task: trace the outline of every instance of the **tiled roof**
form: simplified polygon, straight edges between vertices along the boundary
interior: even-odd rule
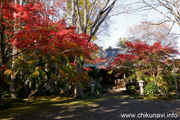
[[[102,62],[94,64],[85,64],[84,67],[94,67],[96,69],[101,69],[109,67],[110,63],[111,64],[118,54],[127,54],[127,49],[122,49],[117,48],[113,49],[108,49],[104,51],[102,51],[99,53],[99,57],[102,59],[106,59],[106,61],[104,62]]]

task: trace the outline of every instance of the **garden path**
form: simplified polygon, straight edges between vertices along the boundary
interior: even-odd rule
[[[147,120],[180,120],[180,101],[176,101],[150,100],[136,99],[129,97],[125,92],[119,93],[112,92],[110,93],[105,94],[104,99],[96,104],[82,104],[72,105],[66,104],[64,103],[68,103],[73,102],[68,100],[64,102],[61,104],[60,102],[54,103],[51,104],[44,109],[40,111],[35,111],[14,117],[16,118],[13,119],[18,120],[145,120],[148,116],[149,115],[156,114],[156,118],[152,118]],[[135,114],[136,118],[123,118],[122,114]],[[160,115],[165,115],[170,114],[172,113],[171,117],[170,118],[166,118],[162,116],[162,118],[157,118],[159,114]],[[178,113],[179,117],[175,119]],[[137,118],[137,115],[138,115],[139,118]]]

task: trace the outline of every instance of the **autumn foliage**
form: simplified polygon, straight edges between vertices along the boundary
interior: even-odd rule
[[[169,46],[162,47],[161,43],[155,43],[151,46],[147,44],[146,43],[139,40],[139,41],[134,43],[132,42],[126,42],[125,44],[127,45],[128,49],[128,54],[120,54],[115,58],[114,62],[112,62],[111,66],[116,65],[120,65],[121,63],[128,62],[133,62],[142,61],[143,64],[147,63],[148,64],[154,62],[165,62],[168,58],[173,57],[173,55],[177,54],[178,52],[177,50]]]
[[[162,44],[158,42],[154,43],[153,45],[149,45],[139,40],[138,42],[126,42],[125,44],[127,45],[128,49],[128,53],[126,54],[119,54],[111,64],[112,65],[108,68],[115,69],[119,69],[119,72],[126,71],[124,70],[129,71],[129,75],[138,80],[142,79],[153,82],[156,84],[161,81],[162,84],[163,79],[167,77],[167,71],[170,73],[172,69],[168,69],[172,66],[170,59],[171,58],[176,54],[178,53],[178,51],[170,46],[162,46]]]
[[[47,9],[43,3],[37,2],[29,2],[23,5],[13,3],[13,0],[5,1],[0,0],[1,12],[1,26],[0,24],[1,32],[1,59],[2,63],[0,67],[2,74],[2,78],[0,82],[3,83],[5,79],[3,75],[12,74],[10,67],[12,66],[7,66],[7,64],[13,61],[16,61],[16,68],[12,68],[17,71],[14,73],[18,74],[19,69],[23,70],[27,67],[31,67],[33,70],[26,72],[25,70],[23,73],[25,77],[29,73],[29,78],[32,76],[40,76],[46,75],[48,80],[45,81],[42,85],[51,79],[53,80],[57,79],[59,74],[66,79],[69,80],[78,74],[75,70],[75,66],[70,63],[76,62],[78,61],[74,61],[76,57],[84,56],[86,60],[87,59],[91,59],[91,54],[95,52],[99,48],[89,40],[92,37],[84,33],[78,34],[76,32],[76,26],[71,26],[67,24],[64,19],[59,20],[55,21],[51,17],[57,15],[57,11],[52,7]],[[17,54],[12,55],[13,46],[17,48]],[[87,79],[86,74],[78,73],[81,78]],[[56,77],[54,73],[53,74],[54,69],[57,69]],[[16,60],[12,59],[13,56],[18,56]],[[2,91],[0,88],[0,94]],[[1,83],[1,88],[3,87]],[[53,66],[57,66],[56,68]]]
[[[9,2],[5,1],[0,5],[3,5],[3,13],[2,11],[3,19],[2,26],[0,26],[8,29],[5,29],[4,36],[9,36],[6,40],[6,44],[9,44],[12,49],[12,45],[15,45],[19,50],[19,52],[26,50],[33,50],[38,49],[45,53],[47,53],[53,55],[62,53],[66,53],[66,55],[76,56],[81,55],[86,56],[84,57],[90,58],[91,53],[96,51],[97,47],[96,45],[90,42],[89,43],[90,36],[84,33],[80,34],[76,34],[76,27],[74,26],[70,26],[66,24],[65,20],[61,20],[55,21],[51,20],[50,15],[53,15],[57,12],[53,9],[49,9],[47,10],[42,3],[34,2],[36,3],[29,3],[24,5],[14,4],[13,1]]]
[[[73,25],[72,27],[67,25],[64,20],[54,21],[51,20],[48,16],[53,14],[54,11],[52,10],[47,11],[43,6],[42,4],[38,3],[30,4],[32,3],[26,5],[22,5],[24,6],[18,5],[16,12],[16,14],[17,24],[20,23],[24,24],[16,27],[20,30],[18,30],[18,34],[14,36],[12,40],[14,42],[15,40],[17,48],[22,49],[27,48],[32,50],[33,49],[40,49],[44,52],[51,54],[57,54],[60,52],[66,52],[70,54],[71,53],[72,54],[81,52],[84,56],[89,57],[90,57],[90,52],[96,50],[92,47],[96,46],[92,43],[87,42],[90,38],[91,37],[86,34],[82,33],[83,34],[76,34],[76,29]]]

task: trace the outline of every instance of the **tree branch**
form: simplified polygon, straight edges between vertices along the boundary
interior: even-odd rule
[[[78,0],[76,0],[75,4],[78,16],[78,24],[80,33],[82,33],[83,30],[82,27],[81,17],[78,4]]]
[[[87,21],[89,21],[91,15],[95,5],[96,0],[94,0],[92,3],[91,7],[88,14]]]
[[[118,0],[114,0],[114,2],[109,5],[105,10],[99,12],[99,14],[91,27],[90,35],[94,36],[102,23],[106,18],[111,11],[114,6],[114,5],[117,1]],[[105,6],[104,7],[105,9]]]
[[[84,27],[83,32],[86,33],[87,29],[87,24],[88,20],[87,16],[88,18],[87,7],[87,0],[83,0],[84,6]]]
[[[167,15],[163,12],[159,10],[151,4],[147,2],[144,0],[142,0],[143,2],[144,3],[156,11],[161,14],[165,17],[169,19],[169,21],[174,22],[178,24],[180,26],[179,20],[178,19],[180,18],[177,18],[176,14],[175,14],[173,9],[170,9],[172,8],[168,5],[165,5],[168,3],[169,4],[167,1],[166,4],[159,0],[157,0],[159,3],[159,7],[161,5],[166,8],[166,9],[170,11],[170,14],[174,15],[175,20],[174,20],[169,16]],[[165,1],[166,1],[167,0],[165,0]]]

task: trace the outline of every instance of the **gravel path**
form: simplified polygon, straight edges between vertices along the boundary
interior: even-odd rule
[[[157,101],[149,100],[135,99],[129,98],[119,99],[115,99],[107,97],[105,100],[96,105],[97,104],[91,105],[75,105],[67,106],[63,105],[57,106],[51,106],[41,111],[34,111],[33,113],[29,113],[18,116],[15,117],[15,120],[147,120],[180,120],[180,102],[178,101]],[[120,94],[107,94],[107,96],[114,96],[119,95],[124,96],[126,95]],[[123,118],[122,114],[131,114],[131,116],[124,118]]]

